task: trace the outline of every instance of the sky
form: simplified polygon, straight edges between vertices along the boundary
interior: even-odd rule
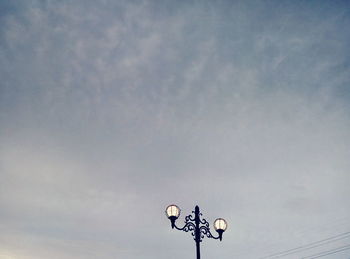
[[[217,217],[225,218],[229,225],[222,242],[206,238],[201,244],[202,258],[241,259],[257,259],[350,231],[350,29],[350,5],[348,1],[250,0],[246,1],[172,0],[159,1],[69,0],[0,0],[0,259],[68,259],[117,258],[126,259],[195,258],[195,243],[189,233],[172,230],[164,212],[168,204],[177,204],[182,210],[177,223],[180,227],[197,204],[211,225]],[[350,235],[337,241],[280,258],[300,258],[350,244]],[[350,259],[350,249],[323,258]]]

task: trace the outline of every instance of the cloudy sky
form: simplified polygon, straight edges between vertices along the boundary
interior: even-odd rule
[[[0,259],[78,259],[105,258],[136,259],[195,258],[195,244],[190,234],[172,230],[164,212],[167,205],[175,202],[182,210],[180,225],[197,203],[210,224],[218,217],[224,217],[229,225],[222,242],[206,239],[202,243],[202,258],[256,259],[350,231],[350,17],[349,1],[193,1],[51,0],[0,0]],[[287,255],[282,258],[299,258],[350,244],[349,237],[299,253]],[[350,258],[350,249],[323,258]]]

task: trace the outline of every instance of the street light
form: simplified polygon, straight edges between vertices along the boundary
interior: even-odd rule
[[[218,239],[222,240],[223,233],[227,228],[227,223],[223,218],[219,218],[214,221],[214,229],[218,232],[218,236],[216,237],[211,234],[209,224],[205,219],[200,219],[201,214],[198,206],[195,206],[195,210],[191,212],[194,213],[194,218],[191,214],[185,217],[185,224],[182,228],[176,227],[175,222],[179,217],[181,211],[179,207],[175,205],[169,205],[165,211],[167,216],[171,222],[171,227],[180,230],[187,232],[191,231],[193,236],[196,243],[196,249],[197,259],[200,259],[200,243],[205,236],[209,238]]]

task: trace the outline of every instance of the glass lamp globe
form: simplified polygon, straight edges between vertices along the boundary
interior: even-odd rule
[[[225,220],[221,218],[219,218],[214,221],[214,227],[217,232],[219,235],[220,242],[222,239],[223,232],[227,229],[227,224]]]
[[[178,206],[174,205],[169,205],[166,209],[166,214],[168,218],[171,218],[172,217],[177,219],[180,215],[180,210]]]
[[[174,205],[170,205],[166,208],[166,212],[165,210],[167,216],[171,222],[171,227],[174,228],[175,226],[175,222],[177,218],[178,218],[180,214],[180,210],[178,206]]]
[[[227,223],[224,219],[220,218],[219,218],[217,219],[216,219],[214,223],[214,227],[217,232],[221,231],[224,232],[227,228]]]

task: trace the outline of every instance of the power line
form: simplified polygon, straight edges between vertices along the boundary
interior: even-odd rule
[[[280,257],[281,257],[292,254],[300,252],[311,249],[313,248],[322,246],[326,244],[331,243],[336,241],[341,240],[348,237],[349,236],[344,236],[346,237],[338,237],[338,238],[326,241],[313,245],[304,247],[305,248],[295,249],[290,249],[294,251],[292,251],[283,253],[284,254],[279,254],[278,256],[274,256],[275,258]]]
[[[320,246],[333,242],[346,238],[350,235],[350,232],[347,232],[337,235],[324,239],[301,246],[291,249],[283,251],[266,256],[261,258],[261,259],[270,258],[276,258],[291,254],[299,252],[310,249],[316,247]]]
[[[320,228],[319,224],[318,226],[305,226],[304,230],[298,229],[294,232],[299,236],[308,236],[313,233],[318,235],[318,236],[325,231],[328,231],[335,230],[335,233],[342,231],[345,229],[349,229],[350,215],[344,215],[341,217],[339,217],[326,224],[322,224],[321,228]],[[275,252],[274,249],[276,249],[276,245],[271,244],[267,239],[261,240],[259,249],[261,250],[262,247],[262,251],[259,253],[266,256],[273,252]],[[251,245],[247,247],[248,251],[244,251],[244,250],[239,253],[241,255],[246,255],[250,254],[250,250],[257,247],[255,246],[257,245],[252,244]],[[324,230],[320,232],[320,229]],[[315,232],[317,229],[316,234]]]
[[[343,251],[348,250],[350,249],[350,245],[346,245],[346,246],[339,247],[331,250],[321,252],[321,253],[316,254],[304,257],[301,259],[312,259],[322,257],[328,255],[337,253]]]

